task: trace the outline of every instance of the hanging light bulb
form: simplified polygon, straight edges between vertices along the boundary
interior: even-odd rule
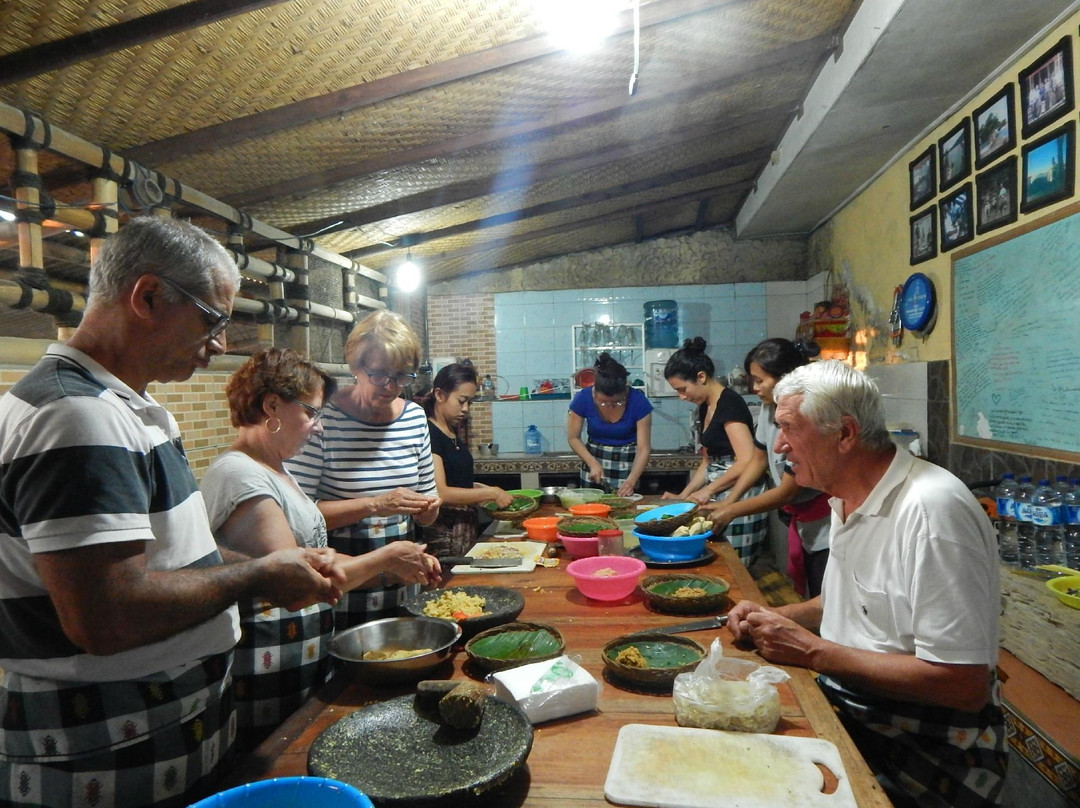
[[[408,250],[406,259],[398,268],[395,278],[395,285],[400,291],[407,292],[412,292],[420,285],[421,279],[421,272],[419,266],[411,259],[411,250]]]
[[[578,53],[586,53],[599,47],[603,40],[612,34],[616,25],[621,4],[615,0],[593,0],[583,3],[578,0],[534,0],[534,4],[546,30],[559,47]]]

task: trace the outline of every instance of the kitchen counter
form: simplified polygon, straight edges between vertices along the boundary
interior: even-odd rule
[[[520,475],[519,488],[540,488],[539,474],[546,473],[576,474],[581,466],[581,460],[571,452],[534,455],[519,453],[502,453],[494,457],[474,456],[474,472],[479,475]],[[646,473],[691,471],[699,465],[701,456],[687,451],[668,451],[652,451],[646,469]]]
[[[566,652],[580,659],[580,663],[603,684],[597,711],[537,725],[527,765],[496,792],[483,795],[483,808],[558,808],[568,806],[606,806],[604,783],[618,731],[628,723],[675,727],[671,695],[620,687],[604,675],[601,650],[609,639],[632,631],[683,622],[692,618],[659,614],[648,609],[639,593],[613,604],[582,598],[565,571],[568,559],[563,557],[558,568],[539,567],[531,573],[488,573],[482,583],[516,589],[524,594],[526,603],[521,619],[556,625],[566,641]],[[275,777],[307,774],[307,750],[320,733],[339,719],[365,705],[414,691],[411,685],[378,688],[351,681],[339,675],[238,766],[227,785]],[[859,808],[887,808],[891,805],[806,669],[786,668],[792,680],[779,686],[783,713],[775,735],[825,738],[837,746]],[[713,561],[692,571],[719,576],[731,583],[730,603],[746,598],[761,598],[756,585],[728,543],[711,544],[717,555]],[[753,651],[735,646],[726,628],[686,634],[707,649],[713,638],[720,638],[726,655],[756,660]],[[458,651],[453,662],[452,679],[469,679],[465,653]],[[451,575],[448,584],[477,583],[477,575]]]

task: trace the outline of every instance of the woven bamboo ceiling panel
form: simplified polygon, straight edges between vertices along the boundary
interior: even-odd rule
[[[392,270],[409,250],[433,281],[543,261],[560,255],[731,223],[858,3],[854,0],[652,0],[641,3],[638,80],[633,96],[627,91],[634,64],[633,14],[628,0],[618,4],[617,30],[588,54],[559,50],[547,36],[537,7],[551,0],[99,0],[21,0],[6,5],[0,35],[0,100],[279,227],[380,270]],[[86,174],[64,161],[42,154],[46,190],[57,200],[78,205],[91,197]],[[0,147],[0,194],[11,195],[12,151]],[[65,265],[79,254],[67,246],[49,259]],[[10,245],[0,251],[0,265],[13,266]]]

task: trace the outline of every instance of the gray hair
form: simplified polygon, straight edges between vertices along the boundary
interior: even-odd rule
[[[143,274],[153,274],[168,279],[196,296],[207,295],[226,285],[238,290],[240,278],[235,262],[222,245],[201,228],[177,219],[142,215],[127,222],[114,234],[105,239],[100,251],[90,270],[89,281],[90,300],[115,301]],[[168,299],[175,302],[180,299],[180,294],[166,285],[162,291]]]
[[[799,412],[808,419],[822,432],[834,432],[840,429],[843,415],[851,417],[859,426],[859,443],[870,450],[884,450],[893,444],[886,426],[883,402],[876,383],[864,374],[837,360],[826,360],[812,363],[795,369],[781,379],[775,386],[773,393],[777,402],[788,395],[803,395]]]

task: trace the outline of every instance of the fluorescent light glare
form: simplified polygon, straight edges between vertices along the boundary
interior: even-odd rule
[[[549,35],[560,48],[580,53],[588,52],[597,48],[603,40],[614,32],[618,17],[619,4],[611,0],[538,0],[537,10]]]
[[[16,217],[14,213],[8,210],[0,209],[0,220],[8,222],[14,222]]]
[[[416,290],[420,284],[421,280],[421,272],[419,267],[411,258],[411,252],[402,264],[398,268],[395,277],[395,285],[400,291],[407,292],[411,292]]]

